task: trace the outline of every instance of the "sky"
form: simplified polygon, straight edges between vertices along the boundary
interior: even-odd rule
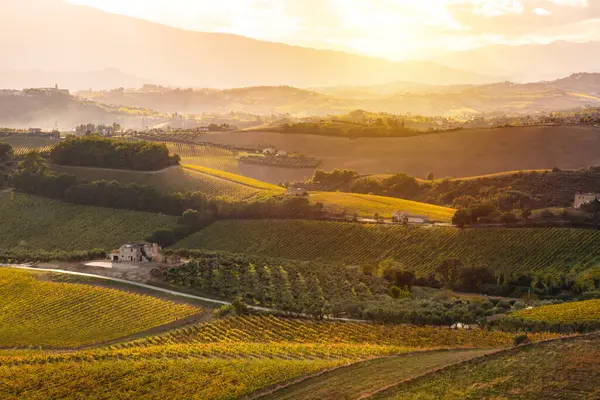
[[[253,38],[323,49],[337,50],[397,60],[426,57],[443,51],[464,50],[491,44],[509,44],[548,43],[558,40],[581,42],[600,39],[600,0],[67,0],[72,3],[92,6],[110,12],[132,16],[190,30],[231,33]]]

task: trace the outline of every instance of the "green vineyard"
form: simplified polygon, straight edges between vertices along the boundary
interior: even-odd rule
[[[110,250],[117,248],[126,242],[142,240],[156,230],[172,228],[176,222],[176,217],[150,213],[119,210],[97,207],[74,205],[39,197],[13,193],[0,193],[0,219],[1,223],[0,248],[18,250],[62,250],[66,251],[79,250],[89,250],[95,248]]]
[[[13,136],[5,138],[0,138],[0,142],[9,144],[13,149],[14,155],[23,155],[29,152],[34,150],[42,152],[50,151],[52,147],[58,143],[58,141],[54,139],[41,137],[29,137],[24,135],[22,136]]]
[[[70,167],[53,165],[52,167],[55,171],[74,175],[85,180],[114,180],[124,183],[135,183],[149,185],[164,193],[182,193],[194,191],[199,191],[211,197],[223,196],[236,200],[242,200],[251,198],[262,190],[211,175],[195,171],[191,169],[177,166],[154,172],[143,172],[124,170],[110,170],[97,168],[75,167]]]
[[[515,229],[503,228],[462,230],[449,227],[413,227],[353,224],[337,222],[309,221],[256,220],[252,221],[220,221],[176,244],[174,248],[216,250],[234,253],[247,253],[279,258],[345,263],[349,265],[375,264],[387,258],[393,258],[405,267],[423,274],[433,272],[443,258],[457,257],[467,266],[486,266],[496,271],[511,274],[522,272],[543,273],[576,274],[591,268],[600,261],[600,231],[562,228],[531,228]]]
[[[71,347],[123,337],[196,314],[201,310],[189,305],[178,304],[151,297],[111,289],[77,284],[46,281],[39,273],[0,268],[0,296],[2,303],[0,310],[0,347]]]

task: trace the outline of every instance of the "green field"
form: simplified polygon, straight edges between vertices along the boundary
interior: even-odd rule
[[[237,183],[211,175],[195,171],[189,168],[173,167],[155,172],[141,172],[125,170],[112,170],[96,168],[58,166],[54,165],[52,167],[55,171],[71,174],[86,180],[114,180],[124,183],[136,183],[150,185],[164,193],[183,193],[193,191],[198,191],[212,197],[225,196],[235,200],[249,199],[262,191],[257,188]]]
[[[371,393],[393,384],[450,364],[480,356],[489,353],[489,350],[460,350],[456,351],[448,351],[413,353],[368,361],[337,369],[292,385],[277,391],[262,398],[273,400],[310,400],[335,399],[358,400]]]
[[[120,338],[199,313],[201,309],[188,305],[175,303],[137,294],[88,285],[48,281],[46,276],[42,273],[0,268],[0,297],[2,301],[0,308],[0,348],[26,347],[71,347]]]
[[[120,246],[125,242],[142,240],[156,230],[172,228],[176,222],[176,217],[157,214],[69,204],[40,197],[14,193],[0,193],[0,225],[2,232],[0,236],[0,248],[15,250],[62,250],[66,251],[100,249],[111,250]]]
[[[390,219],[394,211],[405,211],[411,214],[421,215],[429,217],[431,221],[450,222],[456,210],[449,208],[428,204],[388,197],[360,194],[337,192],[316,192],[311,194],[309,198],[313,202],[319,202],[323,203],[326,209],[337,213],[344,211],[349,215],[356,213],[362,217],[373,217],[376,212],[383,218]]]
[[[28,137],[24,135],[20,136],[13,136],[5,138],[0,138],[0,143],[7,143],[11,145],[13,149],[14,154],[19,155],[23,155],[31,151],[36,150],[41,152],[48,151],[55,145],[60,142],[53,139],[41,137]]]
[[[576,274],[594,266],[600,261],[600,231],[592,230],[557,228],[529,228],[517,229],[501,228],[479,229],[460,229],[448,227],[413,227],[353,224],[348,223],[316,221],[253,220],[249,221],[220,221],[176,244],[175,249],[203,249],[262,255],[269,257],[344,263],[351,265],[374,264],[391,257],[406,267],[421,273],[432,272],[439,263],[441,258],[456,257],[462,260],[465,265],[485,265],[496,271],[511,273],[518,272]]]
[[[593,336],[581,337],[520,348],[441,370],[398,386],[369,398],[378,400],[433,399],[449,400],[460,399],[559,399],[563,400],[576,399],[600,399],[600,388],[597,384],[600,380],[600,338],[597,334]]]

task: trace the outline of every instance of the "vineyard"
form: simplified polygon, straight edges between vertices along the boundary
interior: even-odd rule
[[[0,236],[0,248],[19,250],[23,249],[36,250],[89,250],[95,248],[111,250],[129,241],[142,240],[157,229],[166,229],[174,226],[177,218],[158,214],[110,209],[106,208],[74,205],[39,197],[13,193],[0,193],[0,218],[2,229]]]
[[[24,155],[29,152],[34,150],[42,152],[50,151],[52,147],[58,143],[58,141],[54,139],[41,137],[31,137],[25,136],[21,137],[17,136],[12,136],[5,138],[0,138],[0,142],[8,144],[12,146],[14,154],[19,156]]]
[[[311,202],[319,202],[323,203],[326,209],[333,212],[339,213],[343,211],[350,215],[355,213],[359,216],[368,217],[372,217],[377,213],[383,218],[391,219],[393,211],[405,211],[411,214],[421,215],[429,217],[431,221],[450,222],[456,210],[449,208],[406,200],[388,197],[338,192],[317,192],[310,195]]]
[[[463,399],[504,399],[508,398],[521,399],[598,399],[598,380],[600,376],[600,336],[594,335],[573,338],[520,348],[470,361],[462,364],[449,367],[400,384],[369,398],[373,400],[438,399],[444,400]]]
[[[466,265],[487,266],[495,271],[507,274],[528,273],[558,275],[575,275],[592,267],[600,261],[600,232],[595,230],[553,228],[510,229],[506,228],[474,229],[463,230],[447,227],[412,227],[352,224],[339,222],[307,221],[260,220],[256,221],[220,221],[176,244],[175,249],[203,249],[252,254],[288,259],[309,260],[357,265],[374,264],[391,257],[405,267],[422,274],[433,272],[441,258],[457,257]]]
[[[555,323],[599,322],[600,322],[600,300],[587,300],[589,301],[572,302],[560,304],[543,306],[531,309],[521,310],[511,314],[510,317],[533,321]]]
[[[248,199],[259,193],[259,189],[235,183],[218,177],[181,167],[172,167],[156,172],[142,172],[122,170],[111,170],[95,168],[75,167],[69,167],[53,165],[52,168],[56,171],[71,174],[90,181],[99,180],[114,180],[124,183],[135,183],[149,185],[164,193],[184,193],[194,191],[199,191],[211,197],[224,196],[236,200]]]
[[[165,142],[170,152],[175,154],[179,154],[181,158],[181,163],[220,170],[235,174],[239,173],[238,162],[233,152],[229,150],[220,147],[172,142]]]
[[[42,276],[29,272],[0,268],[0,296],[2,303],[0,310],[0,347],[72,347],[119,338],[190,316],[200,311],[195,307],[165,301],[152,297],[129,293],[117,290],[86,285],[45,281]]]
[[[482,330],[452,330],[447,328],[429,327],[420,327],[405,325],[381,325],[365,323],[334,322],[307,320],[284,319],[271,316],[250,316],[230,318],[170,332],[164,335],[122,344],[121,348],[129,348],[177,344],[228,343],[291,343],[304,344],[308,343],[352,347],[356,345],[363,346],[391,346],[399,349],[462,348],[490,348],[511,346],[513,335],[508,333]],[[532,340],[542,340],[557,336],[552,334],[537,334],[532,336]]]

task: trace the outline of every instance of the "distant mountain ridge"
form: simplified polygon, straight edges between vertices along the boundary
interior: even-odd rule
[[[18,71],[43,69],[47,71],[90,71],[115,68],[130,76],[142,76],[153,82],[176,86],[225,88],[264,85],[291,85],[299,87],[341,85],[371,85],[397,81],[407,81],[433,84],[488,83],[498,79],[482,74],[467,72],[425,61],[393,62],[386,60],[332,51],[312,49],[256,40],[234,35],[188,31],[56,0],[2,0],[9,4],[0,15],[0,46],[3,50],[3,68]],[[15,31],[27,33],[15,35]]]
[[[439,55],[430,59],[433,61],[453,68],[457,68],[467,71],[487,71],[489,75],[504,76],[508,80],[520,82],[533,82],[543,80],[553,80],[576,73],[585,72],[600,72],[600,60],[592,55],[600,53],[600,42],[594,41],[583,43],[558,41],[548,44],[535,44],[514,46],[506,45],[490,45],[466,51],[454,52]]]
[[[271,86],[249,87],[223,90],[209,89],[194,90],[190,89],[174,89],[154,86],[137,89],[77,93],[82,97],[108,104],[120,104],[156,110],[167,113],[227,113],[231,110],[263,115],[288,113],[299,117],[319,115],[339,114],[358,109],[399,114],[408,113],[432,116],[458,116],[466,114],[520,114],[559,111],[585,106],[600,106],[600,74],[579,73],[554,81],[520,84],[507,82],[479,85],[425,85],[400,82],[373,86],[347,86],[307,89],[303,89],[287,86]]]

